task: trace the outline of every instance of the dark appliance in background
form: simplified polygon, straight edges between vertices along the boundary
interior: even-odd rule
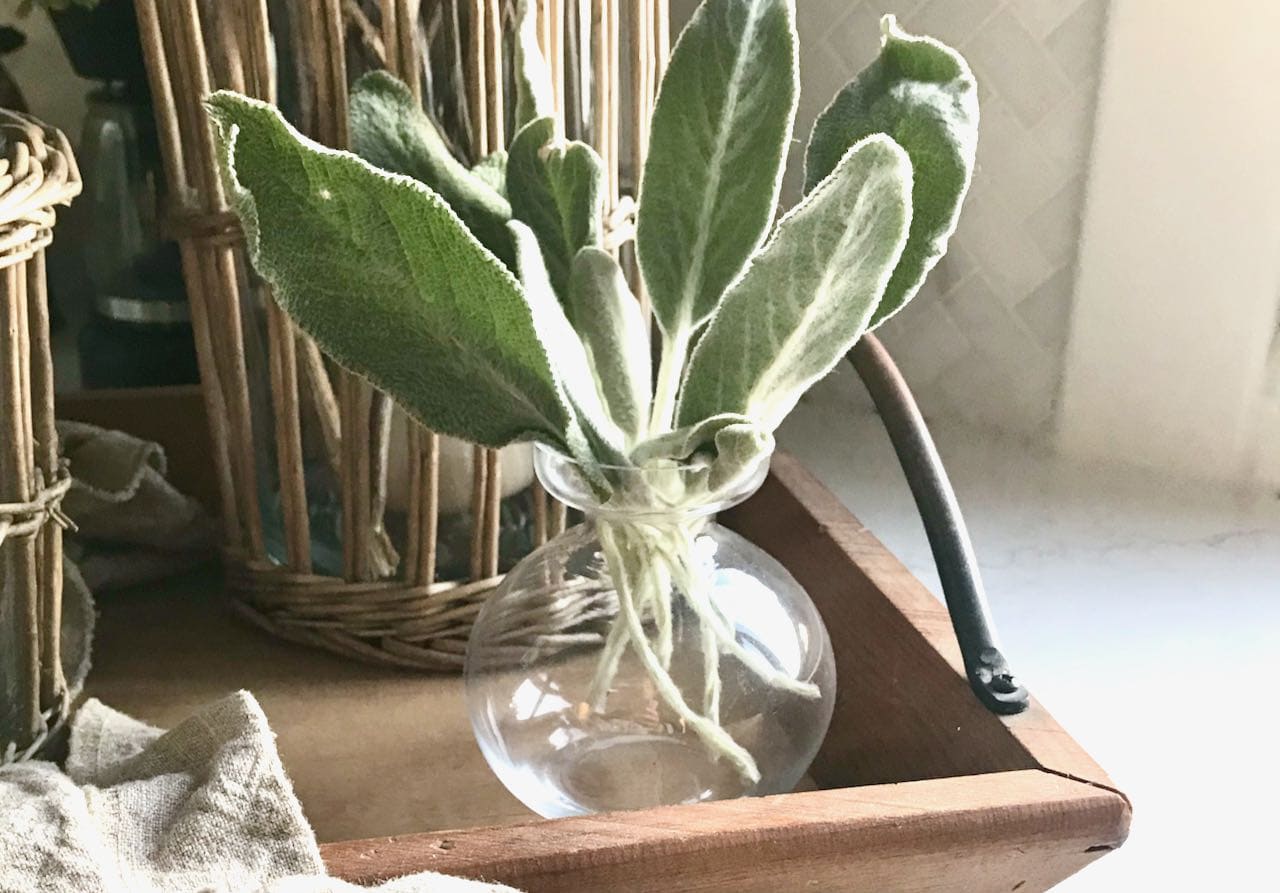
[[[87,97],[88,108],[76,154],[86,188],[79,202],[81,260],[90,295],[80,299],[82,326],[77,339],[83,388],[129,388],[198,383],[199,376],[178,247],[161,236],[164,180],[145,68],[131,0],[103,0],[95,5],[83,4],[48,13],[78,75],[99,82]]]
[[[0,29],[0,107],[11,109],[17,111],[26,111],[26,105],[19,88],[8,73],[4,65],[3,56],[20,49],[27,40],[21,31],[10,25],[2,25]]]
[[[80,163],[86,189],[81,202],[87,206],[83,247],[85,265],[92,291],[92,313],[80,333],[79,346],[82,382],[85,388],[138,387],[197,383],[198,372],[178,246],[160,237],[161,175],[151,109],[146,96],[127,82],[108,81],[91,93],[80,146]]]

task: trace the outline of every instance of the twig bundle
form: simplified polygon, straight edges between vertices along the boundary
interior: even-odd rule
[[[54,419],[54,397],[44,250],[52,240],[56,205],[67,205],[81,190],[81,178],[65,136],[26,115],[0,110],[0,687],[0,764],[34,755],[65,717],[69,707],[68,684],[63,672],[60,644],[62,621],[62,528],[70,523],[58,508],[71,480],[59,454]]]

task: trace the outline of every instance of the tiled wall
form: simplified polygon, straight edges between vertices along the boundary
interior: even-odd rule
[[[1077,242],[1108,0],[932,0],[899,14],[905,28],[933,35],[962,49],[979,79],[982,117],[978,170],[952,247],[914,303],[885,327],[884,339],[903,367],[926,412],[953,415],[1029,435],[1042,433],[1052,420],[1061,381],[1071,306]],[[874,21],[880,6],[858,2],[846,15],[854,33],[824,39],[822,52],[853,69],[868,57],[865,38],[853,39]],[[803,23],[819,0],[799,0]]]
[[[1071,306],[1075,258],[1108,0],[798,0],[803,89],[786,199],[795,201],[799,180],[798,159],[812,123],[836,91],[877,53],[880,14],[893,11],[907,31],[930,34],[962,50],[979,79],[982,117],[978,172],[950,252],[912,304],[881,331],[928,414],[953,416],[1027,435],[1042,434],[1051,423],[1061,380]],[[677,18],[697,4],[678,0],[672,5]]]

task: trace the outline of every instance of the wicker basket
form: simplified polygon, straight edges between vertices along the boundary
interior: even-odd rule
[[[81,190],[81,179],[65,137],[26,115],[0,110],[0,764],[34,755],[67,715],[69,695],[61,657],[62,607],[62,527],[67,523],[58,506],[71,481],[59,455],[54,419],[53,386],[44,250],[52,239],[56,205],[69,203]]]
[[[408,82],[464,157],[473,160],[505,146],[509,134],[513,0],[135,0],[171,195],[177,198],[168,225],[180,242],[212,438],[235,606],[249,619],[281,637],[378,663],[428,670],[459,669],[472,620],[500,577],[499,540],[504,505],[501,456],[475,448],[468,464],[441,464],[445,446],[435,434],[399,419],[388,398],[333,365],[284,316],[246,264],[240,232],[217,177],[212,140],[201,101],[213,88],[229,87],[279,104],[300,129],[329,146],[347,145],[346,103],[348,82],[368,68],[385,67]],[[606,160],[614,247],[627,240],[635,171],[640,169],[650,113],[669,42],[667,0],[536,0],[541,44],[552,65],[558,104],[568,134],[589,141]],[[465,568],[440,562],[445,518],[440,493],[466,475]],[[565,512],[534,485],[527,494],[529,549],[564,528]],[[404,506],[394,517],[388,511],[389,464],[403,456]],[[634,271],[629,245],[622,256]],[[327,542],[320,527],[336,532]]]

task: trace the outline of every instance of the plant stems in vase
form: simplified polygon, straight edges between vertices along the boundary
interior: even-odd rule
[[[770,460],[766,451],[735,480],[710,488],[711,467],[705,463],[602,469],[614,484],[603,502],[579,463],[539,446],[536,467],[547,492],[583,511],[587,519],[522,562],[485,606],[473,629],[466,669],[469,708],[481,748],[504,783],[532,809],[549,816],[790,790],[808,768],[834,709],[835,669],[830,642],[808,595],[780,565],[761,550],[715,523],[714,512],[747,498],[763,481]],[[538,636],[514,648],[533,629]]]

